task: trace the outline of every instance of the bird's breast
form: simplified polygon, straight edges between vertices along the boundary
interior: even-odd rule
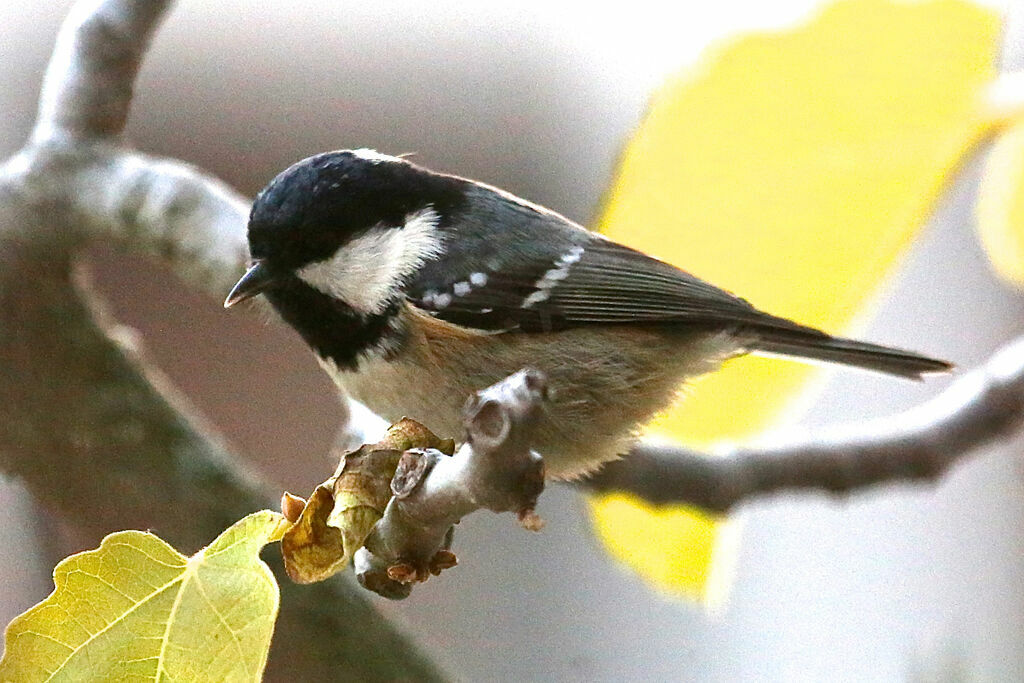
[[[535,368],[548,375],[552,398],[536,432],[534,447],[543,455],[550,478],[576,477],[627,451],[638,428],[671,402],[687,377],[709,371],[737,349],[735,340],[725,334],[615,328],[595,328],[543,334],[514,333],[494,335],[471,332],[434,319],[418,320],[424,313],[413,311],[406,343],[394,357],[364,356],[355,371],[345,371],[324,360],[325,368],[345,391],[391,423],[405,416],[418,420],[443,438],[463,439],[462,409],[468,396],[525,366]]]

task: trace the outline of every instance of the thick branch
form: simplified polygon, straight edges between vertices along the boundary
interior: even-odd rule
[[[33,141],[40,142],[66,137],[119,137],[127,121],[136,74],[151,37],[169,5],[170,0],[81,0],[72,9],[61,29],[45,76]]]
[[[466,442],[452,457],[433,449],[404,452],[391,484],[393,496],[363,547],[355,553],[356,576],[364,586],[388,598],[404,598],[410,593],[412,582],[421,581],[455,563],[454,555],[448,552],[452,527],[466,515],[483,508],[496,512],[514,511],[528,528],[539,528],[533,509],[544,485],[543,459],[529,447],[546,393],[546,379],[537,371],[523,370],[476,394],[465,408]]]
[[[717,457],[671,446],[642,445],[583,482],[588,489],[604,492],[629,492],[655,504],[687,504],[722,513],[748,499],[786,490],[812,489],[844,494],[886,482],[936,479],[956,461],[1019,428],[1024,419],[1024,338],[1019,338],[992,356],[984,365],[958,379],[938,397],[914,409],[894,416],[797,437],[782,436],[758,447],[734,448]]]
[[[6,362],[0,385],[0,468],[21,478],[31,492],[92,539],[119,528],[152,528],[183,550],[196,549],[246,513],[272,505],[270,493],[240,465],[154,369],[146,366],[132,336],[105,320],[98,325],[73,292],[61,254],[27,245],[24,251],[7,242],[0,251],[0,321],[0,354]],[[275,569],[284,595],[268,671],[273,676],[291,676],[302,680],[435,679],[436,671],[360,597],[353,583],[334,581],[302,588],[291,583],[278,565]],[[40,259],[13,258],[19,254]]]
[[[200,546],[242,515],[270,504],[274,498],[226,449],[161,375],[145,363],[132,334],[108,320],[81,280],[74,256],[93,237],[115,238],[128,248],[161,256],[187,281],[222,294],[237,275],[244,258],[244,229],[247,202],[218,182],[179,162],[155,160],[119,147],[111,140],[123,127],[141,54],[168,3],[160,0],[80,1],[62,30],[41,98],[40,117],[30,145],[0,169],[0,420],[0,469],[19,476],[37,498],[94,541],[102,534],[125,527],[152,528],[185,551]],[[282,580],[282,607],[268,669],[271,677],[305,680],[434,680],[440,676],[409,642],[374,611],[351,582],[334,581],[303,588]]]
[[[74,202],[73,207],[93,236],[114,240],[135,251],[156,257],[173,269],[176,275],[191,286],[205,290],[219,302],[243,271],[248,255],[246,228],[250,201],[220,181],[183,162],[151,157],[132,151],[111,151],[93,147],[86,158],[70,158],[77,167],[68,191]],[[67,163],[63,154],[49,154],[46,167],[51,175],[55,165]]]

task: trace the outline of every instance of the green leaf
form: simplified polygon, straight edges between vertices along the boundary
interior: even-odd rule
[[[0,663],[0,681],[75,681],[92,680],[213,681],[257,681],[261,679],[278,610],[279,592],[274,576],[258,556],[261,547],[280,538],[287,523],[280,514],[267,510],[248,515],[221,534],[213,543],[188,559],[154,534],[127,530],[106,536],[99,548],[65,558],[54,570],[55,590],[42,602],[13,620],[6,630],[4,655]]]

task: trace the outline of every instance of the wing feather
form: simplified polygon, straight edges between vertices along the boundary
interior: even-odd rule
[[[504,329],[534,332],[596,324],[651,323],[714,326],[780,320],[758,312],[746,301],[672,266],[627,247],[581,231],[585,238],[560,253],[542,250],[518,254],[515,262],[499,264],[499,268],[457,273],[441,267],[425,268],[407,290],[412,303],[442,320],[487,330]]]
[[[466,210],[439,226],[450,249],[426,263],[404,287],[412,303],[440,320],[473,329],[497,332],[541,332],[593,325],[646,324],[735,331],[750,350],[847,364],[915,379],[926,373],[947,370],[950,364],[914,353],[830,336],[819,330],[758,311],[746,301],[673,266],[589,232],[561,216],[487,186],[469,182],[466,192]]]

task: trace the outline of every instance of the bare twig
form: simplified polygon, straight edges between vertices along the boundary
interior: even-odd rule
[[[414,581],[421,581],[455,564],[455,556],[449,550],[451,528],[464,516],[483,507],[496,512],[515,511],[526,528],[539,529],[539,518],[532,512],[544,484],[543,459],[529,447],[546,393],[546,379],[537,371],[523,370],[476,394],[465,408],[466,443],[451,457],[433,449],[404,452],[391,484],[393,495],[381,518],[355,556],[356,576],[364,586],[388,598],[406,598]]]
[[[241,271],[245,255],[244,225],[249,201],[180,161],[152,159],[119,145],[141,56],[168,3],[164,0],[83,0],[76,5],[60,33],[42,93],[38,121],[30,143],[0,170],[0,468],[19,477],[37,498],[94,542],[99,535],[126,527],[153,528],[185,551],[207,542],[242,515],[270,504],[274,496],[244,468],[141,354],[135,336],[109,320],[75,268],[76,254],[90,239],[115,239],[131,250],[153,254],[172,266],[186,283],[222,294]],[[371,608],[353,582],[334,581],[303,588],[282,580],[282,607],[267,672],[270,677],[306,680],[434,680],[440,676],[409,642]]]
[[[748,499],[787,490],[811,489],[846,494],[885,482],[935,480],[957,461],[982,447],[1017,430],[1024,421],[1024,338],[1019,338],[993,355],[984,365],[958,379],[938,397],[907,412],[882,419],[835,428],[815,434],[790,437],[783,435],[766,444],[710,455],[672,446],[641,445],[618,462],[611,463],[582,483],[591,490],[629,492],[655,504],[688,504],[721,513]]]

